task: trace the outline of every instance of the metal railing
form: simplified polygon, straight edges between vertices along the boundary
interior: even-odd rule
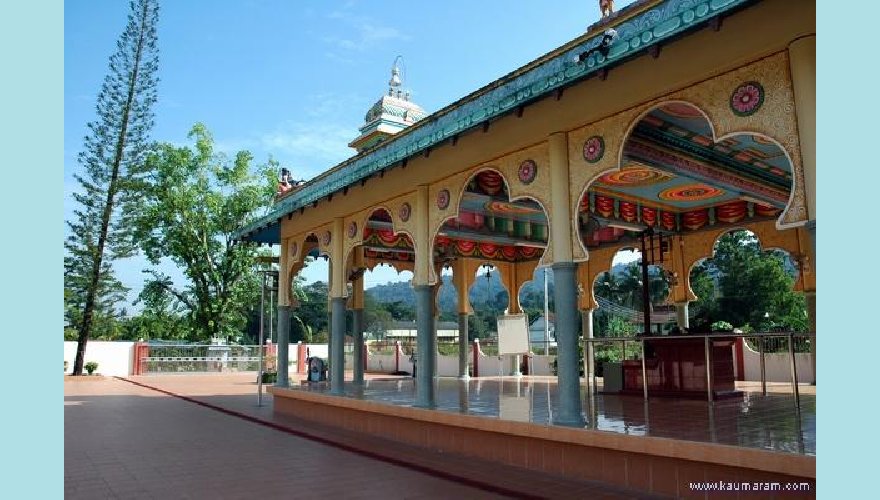
[[[723,332],[725,333],[659,336],[612,337],[599,337],[583,339],[584,343],[585,375],[588,393],[598,392],[596,362],[621,362],[631,360],[639,360],[641,365],[641,378],[644,398],[648,399],[649,393],[645,351],[644,346],[646,341],[669,339],[703,339],[705,358],[707,397],[710,402],[714,400],[712,352],[712,340],[740,338],[759,353],[761,388],[762,394],[766,396],[767,390],[765,355],[769,353],[788,353],[789,361],[791,389],[798,409],[800,405],[796,359],[795,353],[803,353],[810,352],[810,347],[816,334],[789,332],[775,332],[746,334]]]
[[[140,356],[141,368],[143,374],[158,373],[245,371],[258,371],[260,367],[260,347],[256,345],[148,345],[146,351],[146,355]],[[264,355],[270,366],[273,362],[274,356],[266,345],[264,349]]]

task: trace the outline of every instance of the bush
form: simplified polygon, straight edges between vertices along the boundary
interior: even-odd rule
[[[713,332],[729,332],[733,330],[733,326],[731,323],[724,321],[716,321],[709,326]]]
[[[265,383],[276,383],[277,381],[277,376],[278,376],[277,372],[263,372],[262,375],[262,382]]]
[[[93,361],[90,361],[84,365],[84,367],[88,374],[91,375],[96,371],[98,367],[98,363]]]

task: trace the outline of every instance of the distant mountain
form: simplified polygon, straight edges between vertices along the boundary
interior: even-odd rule
[[[499,308],[500,303],[507,300],[507,291],[502,284],[498,273],[492,272],[488,281],[485,275],[477,276],[470,289],[469,296],[472,305],[486,304],[490,294]],[[407,282],[399,282],[378,285],[364,291],[378,302],[399,302],[415,308],[415,296],[411,284]],[[452,276],[441,276],[443,285],[440,291],[439,302],[442,310],[453,311],[457,308],[457,293],[452,282]],[[521,291],[524,297],[530,294],[543,294],[543,282],[538,272],[539,279],[525,283]],[[553,276],[552,271],[548,273],[548,285],[552,294]]]

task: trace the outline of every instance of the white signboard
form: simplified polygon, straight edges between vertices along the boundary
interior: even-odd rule
[[[506,315],[498,317],[497,323],[498,339],[498,355],[519,354],[525,354],[529,352],[528,325],[526,314],[517,314],[515,315]]]

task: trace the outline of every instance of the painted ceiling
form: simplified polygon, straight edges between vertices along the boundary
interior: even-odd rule
[[[753,135],[737,135],[715,143],[710,124],[699,110],[684,104],[672,103],[653,110],[637,124],[624,146],[624,166],[619,170],[602,175],[588,190],[578,207],[582,241],[590,248],[637,239],[640,231],[650,226],[664,233],[692,232],[720,224],[736,224],[778,217],[788,200],[791,182],[791,166],[784,152],[772,141]],[[458,216],[443,224],[435,243],[438,258],[445,259],[463,256],[512,261],[538,259],[547,241],[547,218],[541,206],[530,200],[509,201],[505,180],[495,171],[483,171],[474,176],[461,198]],[[368,226],[370,237],[366,240],[370,251],[379,252],[384,249],[398,253],[402,260],[411,258],[411,245],[407,238],[391,233],[390,218],[384,213],[377,213]]]

